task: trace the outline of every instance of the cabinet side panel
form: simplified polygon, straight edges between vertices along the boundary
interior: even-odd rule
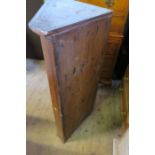
[[[64,135],[63,131],[62,118],[61,118],[62,116],[60,102],[58,89],[57,80],[57,76],[55,68],[54,51],[52,43],[49,41],[43,36],[41,36],[41,41],[44,55],[46,67],[48,78],[49,85],[50,89],[52,102],[54,114],[55,116],[55,121],[57,128],[57,133],[59,137],[63,140],[64,140]]]
[[[56,34],[53,38],[54,41],[56,70],[57,70],[58,80],[58,84],[60,89],[60,93],[61,105],[63,118],[64,136],[66,140],[70,135],[77,127],[82,121],[92,110],[96,94],[97,84],[99,79],[104,56],[110,22],[110,16],[106,16],[101,19],[92,21],[78,25],[77,27],[69,30],[69,31]]]

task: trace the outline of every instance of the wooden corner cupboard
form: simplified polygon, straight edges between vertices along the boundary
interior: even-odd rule
[[[112,78],[113,73],[117,58],[120,47],[122,42],[124,29],[128,14],[129,6],[129,0],[80,0],[78,1],[84,2],[98,6],[106,8],[113,10],[113,13],[111,25],[108,38],[108,46],[106,51],[105,54],[102,70],[100,81],[101,83],[106,84],[111,84]]]
[[[46,65],[47,72],[53,107],[57,129],[58,136],[64,141],[69,137],[78,126],[85,118],[92,111],[94,102],[96,96],[97,84],[99,80],[101,70],[104,57],[111,20],[112,15],[112,11],[110,10],[76,1],[68,0],[48,0],[40,9],[32,19],[29,24],[30,29],[40,36]]]

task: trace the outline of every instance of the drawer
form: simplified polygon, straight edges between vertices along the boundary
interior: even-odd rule
[[[118,52],[120,48],[121,42],[122,44],[122,38],[124,37],[120,36],[116,36],[112,35],[110,37],[109,35],[108,42],[107,49],[105,53],[105,55],[110,55],[114,56],[117,55]]]
[[[126,16],[113,16],[112,19],[111,23],[110,32],[116,32],[120,34],[122,34],[123,33],[126,20]]]
[[[107,8],[113,10],[113,15],[111,25],[110,32],[117,32],[121,34],[122,34],[124,30],[124,26],[126,21],[126,16],[127,18],[129,8],[128,7],[129,3],[128,5],[128,0],[79,0],[79,1],[91,4],[102,7]]]
[[[129,1],[127,0],[77,0],[83,2],[84,2],[95,5],[106,8],[113,10],[113,14],[115,15],[119,15],[126,16],[128,12]]]

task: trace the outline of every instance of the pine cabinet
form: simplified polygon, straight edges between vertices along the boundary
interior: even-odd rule
[[[113,14],[112,19],[110,30],[108,38],[108,45],[107,50],[105,54],[105,60],[106,58],[108,59],[103,62],[102,72],[101,75],[100,82],[104,84],[110,84],[112,80],[112,76],[115,65],[120,47],[122,42],[123,37],[124,28],[128,14],[128,0],[80,0],[78,1],[84,2],[98,6],[99,6],[113,10]]]

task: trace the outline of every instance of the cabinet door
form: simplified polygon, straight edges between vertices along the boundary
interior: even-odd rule
[[[101,69],[107,40],[110,23],[111,13],[110,15],[84,23],[78,25],[74,27],[71,27],[64,31],[51,35],[46,38],[42,38],[42,43],[44,51],[45,58],[47,65],[49,84],[50,84],[53,107],[55,115],[58,132],[58,135],[65,141],[71,134],[85,118],[85,117],[89,115],[93,108],[94,103],[96,95],[97,86],[100,76]]]

